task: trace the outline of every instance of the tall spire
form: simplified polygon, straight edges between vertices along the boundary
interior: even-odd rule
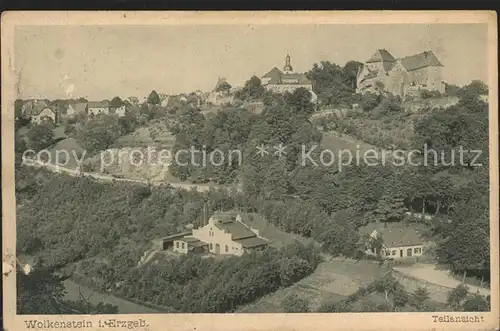
[[[285,72],[293,72],[293,69],[291,65],[291,59],[289,55],[290,54],[287,54],[285,60],[285,64],[284,68],[283,68]]]

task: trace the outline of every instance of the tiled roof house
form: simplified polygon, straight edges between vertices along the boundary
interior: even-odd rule
[[[213,215],[205,226],[192,230],[192,234],[174,240],[173,245],[173,250],[180,253],[185,253],[192,251],[208,252],[219,255],[233,255],[240,256],[249,250],[265,248],[270,242],[270,241],[260,236],[258,230],[252,228],[244,223],[242,217],[239,213],[229,212],[218,212]]]
[[[357,91],[360,93],[371,92],[378,93],[383,91],[402,96],[411,95],[418,95],[422,90],[444,92],[445,87],[442,78],[442,69],[443,65],[432,51],[428,51],[398,59],[397,59],[388,51],[384,49],[379,49],[364,63],[363,67],[359,70],[357,78]]]
[[[367,225],[360,228],[359,230],[361,234],[366,234],[375,239],[381,235],[383,242],[382,255],[386,258],[395,259],[416,256],[421,256],[423,253],[423,247],[424,241],[422,234],[425,228],[421,225],[415,224],[409,224],[398,222],[391,223],[370,223]]]

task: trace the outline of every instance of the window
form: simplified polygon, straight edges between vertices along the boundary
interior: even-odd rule
[[[179,242],[176,242],[176,248],[179,248]]]
[[[214,244],[210,243],[210,250],[213,250],[213,245]]]
[[[396,250],[392,250],[391,254],[394,256],[396,255]]]
[[[414,253],[421,253],[421,248],[414,248]]]
[[[228,252],[228,247],[229,246],[225,245],[225,252]]]
[[[185,248],[185,244],[186,243],[182,242],[181,247],[183,250]]]

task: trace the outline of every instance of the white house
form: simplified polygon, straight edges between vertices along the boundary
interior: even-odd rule
[[[109,101],[104,100],[106,101],[89,101],[87,106],[88,112],[89,115],[108,114],[110,110]]]
[[[38,103],[40,104],[35,104],[32,110],[31,111],[31,119],[32,123],[38,124],[52,122],[52,123],[56,123],[56,114],[54,110],[50,107],[45,105],[45,103]]]
[[[233,212],[220,212],[213,215],[205,226],[192,230],[192,234],[178,238],[173,241],[173,250],[178,253],[197,252],[202,252],[204,251],[219,255],[233,255],[240,256],[250,250],[265,248],[271,242],[260,236],[258,230],[248,226],[243,223],[241,215]]]
[[[111,112],[120,117],[124,117],[126,112],[126,105],[124,104],[117,108],[111,108]]]
[[[86,113],[87,111],[87,103],[85,102],[76,102],[74,103],[69,103],[66,110],[66,116],[68,117],[72,117],[79,113]]]
[[[382,247],[380,252],[377,252],[375,248],[370,247],[368,253],[378,254],[387,259],[396,259],[419,256],[423,255],[423,249],[424,241],[422,237],[423,228],[421,226],[414,224],[406,224],[399,222],[395,222],[391,223],[372,223],[360,228],[360,232],[368,235],[373,239],[382,238]]]

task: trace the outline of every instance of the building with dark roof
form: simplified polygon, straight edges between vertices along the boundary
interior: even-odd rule
[[[409,224],[398,222],[394,222],[390,223],[370,223],[360,228],[360,234],[367,236],[372,239],[382,238],[382,248],[380,254],[383,257],[389,259],[396,259],[415,256],[421,256],[423,253],[423,249],[424,241],[422,237],[422,234],[425,229],[424,225],[414,224]],[[378,254],[373,247],[369,247],[370,253]]]
[[[89,115],[93,115],[94,116],[100,114],[109,114],[110,109],[110,105],[109,101],[105,100],[103,101],[89,101],[87,104],[87,110]]]
[[[197,229],[193,229],[190,234],[173,238],[173,250],[178,253],[199,252],[208,252],[219,255],[231,255],[242,256],[245,252],[257,249],[261,249],[269,245],[270,241],[260,236],[259,231],[244,223],[244,216],[236,212],[218,212],[211,217],[206,225]]]
[[[31,122],[37,124],[48,123],[50,122],[54,124],[56,123],[56,113],[53,108],[53,107],[48,106],[45,102],[41,101],[40,102],[36,102],[30,110],[29,113],[31,117]]]
[[[285,64],[282,71],[276,67],[273,67],[270,71],[261,77],[262,85],[268,90],[278,93],[293,92],[298,88],[306,88],[311,94],[311,102],[317,102],[317,95],[313,92],[312,83],[305,74],[293,72],[293,68],[291,65],[291,59],[288,54],[285,59]]]
[[[375,93],[386,92],[401,96],[412,95],[418,95],[423,91],[437,91],[444,94],[445,86],[442,76],[442,71],[443,65],[432,51],[428,51],[398,59],[397,59],[388,51],[384,49],[379,49],[365,62],[362,68],[358,71],[357,80],[357,91],[360,93],[371,92]]]

